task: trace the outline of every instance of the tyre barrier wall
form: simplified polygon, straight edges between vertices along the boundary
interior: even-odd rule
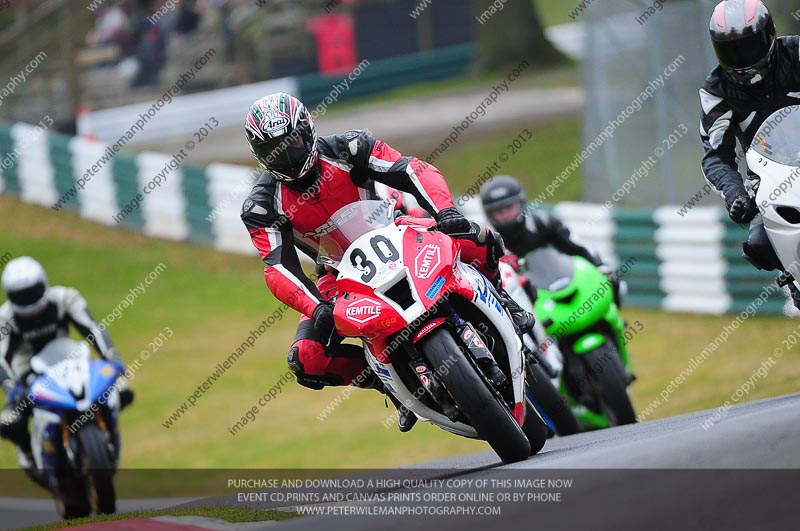
[[[550,209],[566,224],[577,239],[591,247],[615,268],[630,261],[631,265],[623,276],[628,285],[627,306],[660,308],[666,311],[715,314],[739,313],[749,306],[776,278],[776,273],[757,270],[742,258],[742,243],[747,237],[747,227],[732,223],[722,207],[696,207],[682,216],[678,214],[680,207],[667,205],[652,209],[605,208],[602,204],[563,202]],[[796,313],[782,290],[769,290],[769,298],[758,306],[758,312],[765,314]],[[464,209],[472,216],[483,218],[477,200]]]

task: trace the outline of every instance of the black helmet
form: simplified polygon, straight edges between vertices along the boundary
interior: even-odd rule
[[[774,63],[776,35],[773,19],[767,7],[759,0],[723,0],[715,8],[708,26],[712,42],[719,64],[735,81],[743,85],[753,85],[764,79]]]
[[[497,175],[481,187],[480,194],[485,214],[492,225],[504,238],[524,228],[525,223],[527,202],[526,195],[519,182],[513,177],[506,175]]]
[[[287,93],[276,93],[265,96],[252,104],[246,117],[245,126],[246,137],[253,155],[265,171],[277,180],[287,182],[298,181],[310,173],[318,160],[317,137],[312,116],[304,105],[297,99]]]

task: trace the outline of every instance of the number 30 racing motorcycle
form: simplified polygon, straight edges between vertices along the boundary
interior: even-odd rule
[[[747,168],[760,178],[756,187],[756,204],[762,216],[766,233],[782,265],[783,272],[778,279],[778,285],[789,286],[795,306],[800,309],[800,187],[796,182],[800,177],[800,106],[790,106],[778,110],[765,120],[754,137],[746,154]]]
[[[486,440],[503,462],[509,463],[523,460],[539,451],[545,443],[548,428],[526,395],[526,360],[509,314],[501,305],[491,284],[475,268],[460,262],[460,243],[445,234],[431,230],[413,218],[394,219],[392,201],[360,201],[343,207],[334,213],[320,242],[319,263],[337,272],[336,284],[338,289],[334,310],[335,327],[342,336],[362,339],[368,364],[381,380],[387,392],[391,393],[419,418],[455,434]]]
[[[115,382],[124,373],[121,363],[92,359],[87,345],[67,338],[58,338],[47,344],[44,349],[31,359],[32,383],[29,389],[33,404],[33,414],[31,443],[40,478],[52,492],[63,519],[90,516],[93,506],[97,514],[115,513],[116,501],[113,479],[119,460],[120,441],[117,423],[120,406],[119,395]]]

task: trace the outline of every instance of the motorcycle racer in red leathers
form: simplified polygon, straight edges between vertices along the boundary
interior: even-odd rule
[[[503,254],[502,240],[486,228],[466,219],[455,209],[450,191],[441,173],[433,166],[414,157],[405,156],[366,130],[357,130],[318,138],[310,112],[298,99],[286,93],[274,93],[261,98],[251,106],[246,117],[245,132],[252,152],[263,172],[243,204],[241,217],[265,265],[265,280],[273,296],[302,314],[287,360],[301,385],[314,389],[339,385],[350,385],[381,390],[380,380],[368,369],[361,346],[342,343],[335,329],[331,299],[335,294],[335,276],[319,269],[316,285],[302,270],[296,247],[316,262],[320,237],[325,235],[330,216],[343,206],[359,200],[377,199],[375,182],[413,195],[422,208],[434,217],[437,230],[458,238],[461,244],[463,260],[471,264],[499,286],[498,261]],[[534,319],[498,288],[503,302],[519,330],[532,328]],[[409,431],[417,418],[394,398],[400,431]]]

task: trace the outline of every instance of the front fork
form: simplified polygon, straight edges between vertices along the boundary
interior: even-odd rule
[[[508,387],[508,379],[499,367],[491,352],[473,326],[451,310],[448,320],[443,322],[449,323],[454,326],[456,334],[478,365],[478,367],[487,379],[498,388]],[[458,408],[419,352],[414,345],[407,344],[406,349],[415,373],[422,386],[440,407],[445,414],[450,420],[455,421],[459,415]]]
[[[487,346],[473,326],[468,322],[461,319],[455,312],[451,312],[450,320],[455,324],[457,333],[462,342],[467,348],[470,354],[476,361],[479,367],[486,377],[498,388],[503,388],[507,386],[509,382],[507,378],[498,365],[496,360]]]
[[[426,391],[440,407],[446,416],[452,421],[456,421],[459,416],[459,411],[456,405],[443,387],[439,382],[435,374],[413,344],[406,343],[405,347],[415,374],[423,387]]]
[[[118,466],[120,454],[120,436],[118,428],[118,420],[119,410],[112,408],[101,408],[97,412],[91,422],[96,423],[98,427],[108,434],[111,447],[111,453],[114,463],[114,469]],[[80,470],[83,465],[78,454],[80,449],[78,444],[77,433],[82,428],[78,427],[74,432],[70,430],[70,424],[66,420],[62,418],[60,427],[61,433],[61,440],[65,454],[72,467],[76,470]]]

